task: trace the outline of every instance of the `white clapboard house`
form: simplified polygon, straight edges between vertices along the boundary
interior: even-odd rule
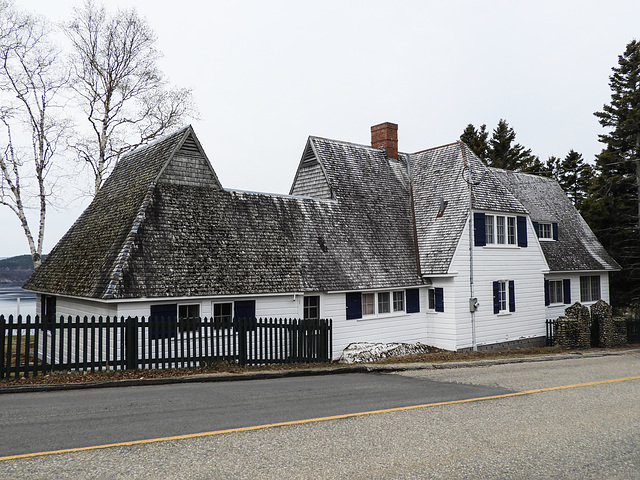
[[[308,138],[289,196],[223,189],[191,126],[125,155],[92,202],[24,286],[38,294],[38,313],[62,315],[145,316],[149,315],[332,318],[334,359],[351,342],[419,342],[445,349],[456,350],[500,344],[535,343],[545,336],[545,319],[558,317],[566,305],[578,301],[587,305],[599,299],[609,300],[609,272],[619,269],[555,181],[536,176],[493,169],[483,164],[461,141],[411,154],[397,152],[397,124],[386,123],[372,127],[372,145],[362,145],[316,137]]]

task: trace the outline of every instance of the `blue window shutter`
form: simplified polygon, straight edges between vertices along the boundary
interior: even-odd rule
[[[475,212],[474,215],[474,246],[485,246],[486,244],[485,213]]]
[[[511,312],[515,312],[516,308],[515,303],[515,281],[511,280],[510,282],[509,280],[509,311]]]
[[[526,217],[522,216],[517,216],[517,227],[518,247],[528,247],[527,234],[527,221]]]
[[[558,240],[558,223],[552,223],[553,235],[553,240]]]
[[[444,312],[444,293],[443,288],[435,288],[435,311],[438,312]]]
[[[498,314],[500,311],[499,290],[499,282],[495,281],[493,283],[493,304],[494,314]]]
[[[420,312],[419,289],[406,289],[406,313],[415,313]]]
[[[539,223],[537,222],[532,222],[533,224],[534,230],[536,234],[536,235],[539,239]]]
[[[357,319],[362,318],[362,311],[361,292],[347,292],[346,295],[346,319]]]
[[[570,279],[563,279],[563,292],[564,304],[571,304],[571,286]]]
[[[550,304],[550,296],[549,289],[550,287],[549,280],[544,280],[544,290],[545,302],[545,306],[549,306]]]
[[[150,317],[149,321],[150,331],[149,333],[150,337],[154,339],[162,337],[163,338],[175,336],[177,323],[177,304],[164,304],[160,305],[151,305],[150,310]]]
[[[256,328],[255,300],[247,300],[243,301],[234,301],[234,322],[237,322],[242,319],[246,321],[247,330],[252,330]]]

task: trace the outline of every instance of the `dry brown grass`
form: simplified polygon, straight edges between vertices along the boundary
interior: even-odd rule
[[[104,372],[70,372],[24,378],[13,378],[0,380],[0,388],[19,385],[42,384],[58,384],[113,381],[133,379],[145,379],[179,377],[208,374],[230,375],[235,374],[246,374],[260,372],[278,372],[292,370],[309,370],[321,368],[333,368],[338,369],[353,366],[335,363],[297,364],[286,364],[255,366],[241,366],[233,363],[223,362],[217,362],[207,366],[192,368],[156,370],[120,370]],[[559,347],[535,347],[529,348],[492,351],[476,351],[453,352],[437,349],[433,349],[432,353],[389,358],[374,363],[378,364],[437,363],[527,357],[572,353],[579,353],[603,351],[605,349],[595,349],[576,351],[563,350]]]

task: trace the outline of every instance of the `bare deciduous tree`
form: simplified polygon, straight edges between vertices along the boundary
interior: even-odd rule
[[[73,147],[79,155],[93,170],[96,194],[107,174],[122,154],[157,137],[178,126],[188,117],[194,115],[191,91],[187,89],[168,90],[166,82],[157,65],[159,53],[155,47],[156,37],[144,19],[140,18],[134,10],[119,10],[113,15],[108,15],[103,6],[98,6],[91,0],[87,0],[82,8],[76,10],[74,19],[66,26],[66,32],[73,45],[74,88],[82,100],[82,106],[90,125],[91,134],[78,138]]]
[[[64,71],[58,63],[59,53],[49,40],[50,29],[42,19],[17,12],[9,1],[0,1],[0,91],[3,97],[0,112],[0,121],[4,128],[5,134],[2,139],[4,147],[0,154],[0,203],[13,211],[20,221],[29,245],[34,267],[40,266],[44,238],[48,198],[51,194],[53,184],[48,179],[58,144],[66,133],[67,124],[57,120],[53,112],[67,82]],[[34,236],[26,211],[33,207],[39,211],[37,232]]]

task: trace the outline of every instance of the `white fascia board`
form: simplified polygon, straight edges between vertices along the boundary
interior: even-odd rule
[[[325,293],[332,294],[336,294],[354,292],[367,292],[390,291],[399,291],[408,289],[419,288],[427,288],[429,285],[419,284],[421,285],[408,286],[394,287],[388,286],[390,287],[368,288],[352,289],[346,290],[328,291]]]
[[[277,297],[295,296],[304,296],[303,292],[270,293],[260,294],[214,295],[191,296],[173,297],[143,297],[120,299],[102,299],[98,298],[74,296],[43,292],[35,292],[35,293],[54,296],[64,298],[102,303],[107,304],[129,303],[150,302],[177,302],[194,301],[211,300],[235,298]]]
[[[579,270],[557,271],[551,271],[551,270],[547,273],[552,274],[570,274],[574,273],[575,274],[596,273],[606,273],[620,271],[620,269],[603,269],[599,270]]]

